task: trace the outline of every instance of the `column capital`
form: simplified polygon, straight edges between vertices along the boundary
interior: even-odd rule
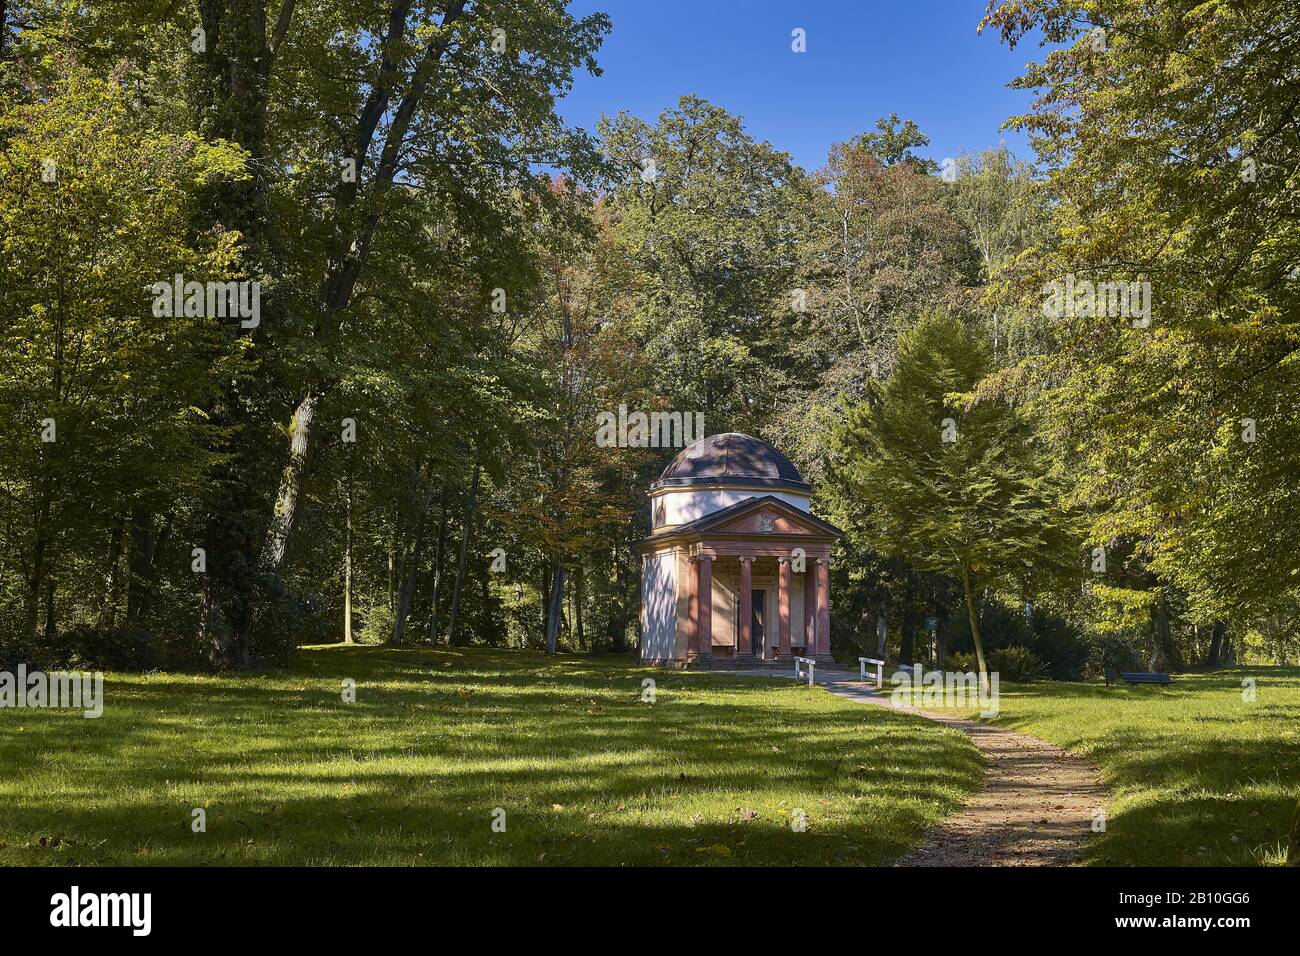
[[[816,558],[816,562],[820,565],[830,566],[833,560],[828,556]]]
[[[715,555],[709,554],[696,554],[691,557],[691,560],[699,562],[715,560]]]
[[[778,556],[777,561],[781,564],[786,564],[790,563],[792,559],[790,557],[782,556]]]
[[[745,563],[749,563],[754,560],[753,556],[738,556],[738,561]]]

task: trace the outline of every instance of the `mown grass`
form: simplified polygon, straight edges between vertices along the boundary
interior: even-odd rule
[[[1104,865],[1263,865],[1284,863],[1288,836],[1300,794],[1300,668],[1231,668],[1211,673],[1176,675],[1171,685],[1105,686],[1099,683],[1040,683],[1002,686],[1000,715],[992,722],[1021,730],[1086,756],[1099,767],[1114,796],[1103,833],[1089,844],[1089,863]],[[1243,681],[1254,681],[1255,700],[1245,700]]]
[[[69,711],[0,709],[0,865],[464,864],[878,864],[896,858],[980,785],[980,756],[963,736],[918,718],[843,700],[787,680],[646,670],[620,661],[479,650],[405,650],[330,647],[304,649],[286,671],[257,676],[107,675],[105,714],[95,721]],[[657,681],[655,703],[641,701],[644,677]],[[206,833],[192,832],[193,809],[206,810]],[[356,703],[342,702],[343,679],[356,681]],[[506,832],[492,832],[492,810],[505,809]],[[806,833],[790,826],[796,809],[806,813]]]

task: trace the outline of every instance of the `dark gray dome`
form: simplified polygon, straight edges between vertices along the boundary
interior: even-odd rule
[[[682,450],[662,473],[654,487],[701,484],[753,484],[782,486],[805,490],[810,490],[795,465],[772,445],[751,436],[737,433],[723,433],[699,440]]]

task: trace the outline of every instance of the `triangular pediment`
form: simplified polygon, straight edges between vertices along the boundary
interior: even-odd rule
[[[747,499],[696,520],[678,531],[687,530],[714,535],[727,534],[764,536],[768,535],[781,536],[792,535],[825,537],[838,537],[843,533],[834,526],[771,495]]]

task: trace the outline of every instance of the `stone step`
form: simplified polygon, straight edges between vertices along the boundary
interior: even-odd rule
[[[688,664],[688,669],[699,670],[755,670],[793,673],[795,664],[792,658],[773,660],[763,660],[749,656],[734,658],[709,656],[705,658],[698,658]],[[817,666],[834,666],[834,662],[829,658],[817,659]]]

